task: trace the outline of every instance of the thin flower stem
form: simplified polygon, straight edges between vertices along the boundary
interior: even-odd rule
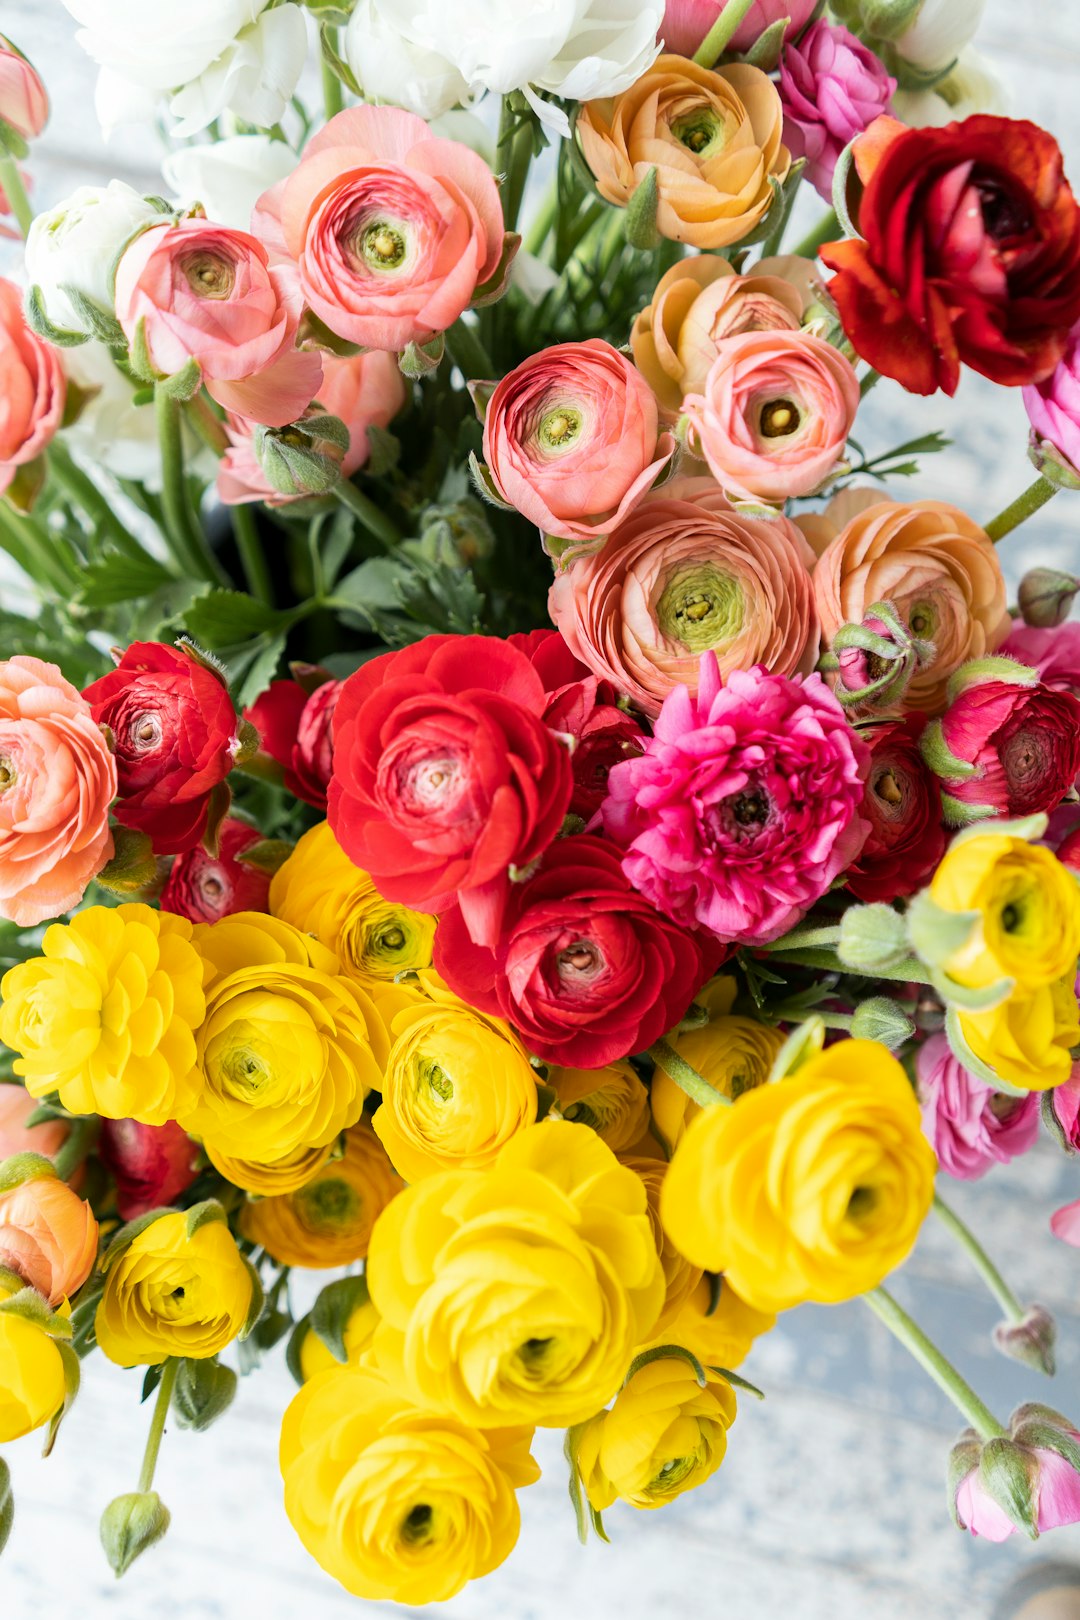
[[[180,1364],[180,1359],[174,1357],[165,1362],[145,1448],[138,1488],[140,1493],[149,1492],[152,1486],[162,1439]]]
[[[87,1157],[96,1142],[99,1130],[99,1120],[93,1116],[82,1116],[73,1121],[68,1136],[52,1160],[59,1180],[68,1181]]]
[[[786,198],[780,212],[780,216],[773,230],[762,244],[761,259],[767,259],[779,253],[786,230],[791,218],[796,196],[802,183],[802,176],[800,172],[793,185],[788,187]]]
[[[826,926],[797,928],[771,942],[758,947],[765,952],[796,949],[821,946],[834,946],[842,936],[839,925]]]
[[[446,347],[453,361],[461,371],[467,381],[496,381],[498,373],[477,329],[460,317],[445,334]]]
[[[339,502],[353,514],[367,531],[389,550],[393,550],[403,537],[396,525],[370,498],[363,494],[351,480],[343,479],[334,488],[333,492]]]
[[[868,393],[873,389],[881,378],[881,373],[871,367],[863,376],[860,381],[860,397],[865,398]]]
[[[343,85],[328,60],[324,56],[321,64],[324,107],[327,122],[343,110],[344,104]],[[336,30],[328,30],[329,43],[336,48],[337,40]]]
[[[1041,475],[1014,501],[986,525],[986,534],[995,543],[1016,528],[1043,506],[1058,492],[1058,486]]]
[[[719,1104],[730,1105],[731,1099],[715,1088],[695,1069],[681,1057],[666,1040],[660,1039],[648,1049],[648,1056],[699,1106],[706,1107]]]
[[[0,156],[0,184],[24,238],[28,233],[34,218],[34,211],[29,199],[15,160],[11,155],[6,153]]]
[[[163,474],[162,496],[165,521],[165,537],[176,560],[186,577],[220,583],[222,576],[207,549],[203,535],[191,510],[184,474],[180,402],[160,384],[155,389],[155,407]]]
[[[992,1295],[1011,1322],[1018,1323],[1024,1319],[1026,1311],[975,1235],[936,1192],[932,1205],[938,1217],[950,1231],[968,1255]]]
[[[241,504],[231,507],[233,531],[246,581],[251,595],[269,605],[273,606],[273,594],[269,569],[263,547],[258,535],[254,514],[250,505]]]
[[[818,250],[823,244],[840,238],[843,234],[836,211],[831,208],[819,223],[792,251],[795,255],[812,259],[816,258]]]
[[[220,458],[228,450],[230,441],[224,423],[211,408],[202,393],[186,403],[185,410],[190,424],[202,442]]]
[[[861,1297],[868,1307],[929,1375],[982,1437],[987,1440],[1005,1435],[1006,1430],[962,1376],[917,1324],[883,1288],[879,1287]]]
[[[692,58],[695,64],[711,69],[750,10],[754,0],[727,0],[719,15]]]

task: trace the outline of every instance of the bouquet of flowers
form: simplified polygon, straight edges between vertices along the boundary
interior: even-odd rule
[[[800,1303],[864,1300],[955,1402],[967,1425],[948,1462],[955,1522],[995,1541],[1080,1519],[1080,1429],[1046,1404],[995,1415],[884,1287],[932,1212],[955,1233],[1003,1307],[998,1348],[1052,1374],[1054,1322],[1018,1298],[937,1192],[935,1177],[975,1178],[1032,1147],[1042,1119],[1067,1152],[1079,1147],[1080,625],[1066,622],[1080,579],[1044,568],[1028,572],[1010,609],[996,544],[1058,489],[1080,487],[1080,213],[1051,134],[986,108],[994,88],[968,51],[980,0],[577,0],[527,13],[496,0],[459,11],[428,0],[63,0],[97,64],[102,122],[156,117],[170,144],[161,197],[111,180],[34,214],[32,149],[50,110],[43,80],[12,43],[0,39],[0,185],[22,268],[0,284],[0,544],[10,560],[0,668],[0,1443],[40,1428],[50,1449],[94,1348],[125,1369],[152,1412],[142,1478],[104,1509],[101,1539],[118,1574],[165,1533],[170,1515],[152,1486],[165,1423],[205,1429],[276,1345],[301,1386],[282,1419],[281,1464],[288,1517],[315,1559],[354,1594],[415,1604],[447,1598],[510,1555],[536,1426],[563,1429],[570,1497],[583,1538],[615,1501],[656,1510],[720,1470],[753,1342]],[[852,438],[861,399],[882,375],[918,395],[953,394],[964,366],[1024,394],[1037,482],[985,527],[954,505],[894,493],[939,434],[872,455]],[[794,249],[786,236],[797,190],[823,196],[827,217]],[[289,1281],[296,1267],[336,1272],[305,1314]],[[0,1547],[13,1524],[12,1476],[0,1459]],[[1055,1216],[1055,1235],[1080,1245],[1080,1201]]]

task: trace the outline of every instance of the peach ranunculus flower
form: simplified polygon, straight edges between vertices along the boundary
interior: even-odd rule
[[[494,492],[539,527],[544,534],[579,546],[596,542],[619,526],[648,490],[675,452],[674,437],[660,431],[658,405],[646,380],[618,350],[601,339],[555,345],[532,355],[500,381],[486,406],[483,453]]]
[[[722,675],[761,663],[774,675],[810,674],[818,653],[818,632],[811,578],[814,555],[795,525],[781,516],[754,520],[734,510],[711,478],[679,478],[647,497],[601,550],[578,560],[557,575],[549,596],[549,613],[575,656],[653,718],[670,692],[681,684],[696,692],[701,654],[715,652]]]
[[[602,197],[618,206],[626,206],[651,169],[655,168],[658,199],[656,226],[662,236],[707,250],[738,243],[757,228],[774,202],[770,180],[785,182],[792,158],[782,143],[783,112],[778,92],[766,73],[748,64],[734,64],[711,71],[681,57],[665,54],[622,95],[584,104],[575,131]]]
[[[53,1173],[46,1160],[40,1166],[46,1173],[37,1175],[28,1167],[26,1178],[0,1193],[0,1268],[14,1272],[55,1306],[82,1286],[89,1275],[98,1254],[98,1227],[89,1204]]]
[[[69,1135],[71,1126],[62,1119],[50,1119],[29,1127],[25,1122],[40,1105],[39,1100],[31,1096],[19,1082],[13,1083],[0,1083],[0,1160],[22,1153],[35,1153],[50,1158],[54,1157]]]
[[[164,376],[180,372],[192,357],[199,363],[208,392],[227,410],[270,426],[283,427],[300,417],[318,390],[323,373],[319,355],[295,347],[303,303],[295,274],[289,267],[271,267],[266,249],[254,236],[198,218],[185,218],[175,225],[152,226],[137,236],[121,257],[116,274],[116,315],[130,343],[140,342],[140,328],[152,367]]]
[[[827,299],[814,265],[805,259],[789,255],[760,260],[749,274],[739,275],[727,260],[704,254],[682,259],[661,277],[649,305],[636,317],[629,337],[635,363],[655,391],[664,417],[677,421],[685,395],[701,392],[723,339],[749,331],[782,329],[798,331],[810,307]]]
[[[19,655],[0,663],[0,917],[26,928],[56,917],[78,905],[89,883],[113,856],[113,841],[109,826],[109,807],[117,792],[116,765],[106,737],[93,720],[89,704],[55,666],[34,657]]]
[[[871,603],[892,602],[913,633],[934,645],[933,661],[917,670],[905,693],[905,705],[932,714],[944,709],[948,677],[964,662],[996,652],[1010,631],[1005,582],[994,546],[982,529],[959,509],[934,499],[901,504],[885,497],[855,513],[820,554],[813,576],[815,598],[826,644],[844,623],[860,623]]]
[[[23,315],[21,290],[11,282],[0,277],[0,398],[5,406],[0,417],[0,495],[10,487],[21,467],[37,459],[61,425],[68,388],[59,351],[38,337],[27,325]]]
[[[692,429],[692,440],[725,490],[738,499],[776,503],[815,492],[837,468],[860,402],[860,388],[852,364],[832,345],[807,333],[773,330],[748,332],[724,339],[700,394],[690,395],[683,403]]]
[[[496,181],[484,160],[460,142],[436,137],[422,119],[396,107],[364,105],[337,114],[308,144],[294,173],[259,199],[253,226],[273,250],[282,251],[297,264],[305,301],[333,333],[364,348],[403,351],[411,341],[422,345],[451,326],[469,305],[498,296],[512,245],[507,243]]]

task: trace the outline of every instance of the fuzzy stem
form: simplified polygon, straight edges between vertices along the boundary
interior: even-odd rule
[[[986,532],[991,541],[996,542],[1016,528],[1051,499],[1058,491],[1057,485],[1041,476],[986,526]]]
[[[334,488],[333,492],[339,502],[355,516],[364,528],[389,550],[393,549],[403,537],[397,527],[370,498],[363,494],[351,480],[343,479]]]
[[[29,199],[15,160],[11,155],[5,153],[0,158],[0,184],[24,238],[26,237],[34,218],[34,211]]]
[[[231,509],[233,531],[248,588],[252,596],[269,605],[273,605],[273,594],[269,570],[265,554],[257,532],[254,514],[249,505],[239,504]]]
[[[976,1270],[1007,1317],[1014,1324],[1020,1323],[1026,1315],[1024,1308],[975,1235],[936,1192],[932,1205],[938,1217],[949,1230],[969,1256]]]
[[[344,104],[343,85],[327,59],[323,57],[321,66],[322,85],[325,113],[327,122],[343,110]],[[327,34],[330,44],[336,48],[337,32],[333,29],[328,29]]]
[[[68,1136],[52,1159],[58,1178],[67,1182],[89,1154],[97,1139],[99,1127],[98,1119],[93,1116],[84,1116],[74,1119]]]
[[[819,223],[792,251],[795,255],[812,259],[816,258],[818,250],[822,245],[838,238],[842,233],[839,220],[835,210],[830,209]]]
[[[938,1385],[982,1438],[987,1440],[1005,1435],[1006,1431],[967,1382],[917,1324],[883,1288],[879,1287],[861,1297],[868,1307]]]
[[[728,0],[693,57],[694,64],[711,69],[750,10],[754,0]]]
[[[169,1358],[164,1366],[144,1453],[138,1488],[140,1493],[148,1493],[152,1486],[165,1425],[180,1364],[180,1358]]]
[[[496,368],[476,328],[465,321],[462,316],[445,333],[446,346],[453,362],[461,371],[466,381],[493,381],[497,379]]]
[[[155,405],[163,478],[162,495],[165,520],[165,536],[175,559],[186,577],[218,583],[221,576],[207,550],[204,538],[191,510],[185,481],[181,424],[182,405],[159,384],[155,389]]]
[[[757,947],[766,952],[798,949],[821,946],[834,946],[840,939],[841,931],[839,925],[816,926],[797,928],[769,943]]]
[[[924,964],[916,957],[908,957],[889,967],[876,966],[872,969],[854,968],[841,960],[834,950],[824,949],[788,949],[774,951],[769,960],[775,962],[785,962],[795,965],[816,967],[841,974],[869,980],[893,980],[898,982],[927,984],[931,982],[927,977]]]
[[[648,1049],[648,1056],[699,1106],[706,1107],[718,1104],[730,1105],[731,1099],[715,1088],[695,1069],[681,1057],[666,1040],[660,1039]]]

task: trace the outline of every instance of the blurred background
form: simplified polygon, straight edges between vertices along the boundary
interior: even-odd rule
[[[1045,1556],[1080,1560],[1080,1526],[1039,1545],[977,1543],[953,1528],[945,1505],[944,1458],[960,1425],[952,1408],[862,1306],[793,1312],[757,1347],[743,1371],[768,1391],[763,1405],[744,1396],[723,1469],[708,1485],[657,1514],[616,1507],[606,1517],[612,1545],[577,1546],[559,1435],[538,1435],[544,1479],[522,1495],[522,1539],[510,1563],[442,1608],[454,1620],[658,1620],[667,1616],[731,1620],[906,1620],[909,1616],[978,1620],[1020,1565]],[[353,1599],[323,1575],[301,1548],[283,1514],[276,1456],[279,1421],[294,1386],[278,1350],[256,1376],[245,1380],[230,1414],[207,1434],[169,1433],[155,1483],[174,1518],[169,1536],[116,1584],[97,1543],[98,1513],[111,1497],[136,1485],[149,1413],[137,1405],[142,1374],[122,1372],[95,1355],[86,1365],[82,1395],[49,1462],[40,1460],[36,1436],[7,1449],[18,1507],[0,1583],[4,1620],[30,1620],[68,1610],[93,1620],[341,1620],[348,1615],[412,1612]],[[1059,1371],[1052,1382],[999,1357],[988,1337],[998,1313],[945,1233],[932,1220],[894,1290],[1002,1417],[1021,1400],[1040,1400],[1080,1419],[1080,1255],[1049,1236],[1049,1213],[1080,1193],[1079,1168],[1046,1139],[1032,1154],[978,1182],[944,1189],[960,1214],[975,1227],[1022,1299],[1044,1303],[1059,1319]],[[984,523],[1035,478],[1025,454],[1027,423],[1019,395],[965,373],[957,398],[914,399],[887,381],[869,395],[858,435],[871,454],[937,428],[955,441],[945,453],[925,458],[919,478],[890,486],[901,499],[932,495],[955,502]],[[95,69],[75,43],[75,25],[58,0],[0,0],[0,29],[33,59],[51,89],[53,120],[31,159],[35,203],[47,207],[77,186],[119,177],[150,192],[163,189],[153,138],[121,129],[106,146],[92,110]],[[1007,84],[1012,115],[1038,121],[1058,136],[1072,180],[1080,186],[1080,9],[1079,0],[990,0],[977,44]],[[1080,495],[1062,494],[1000,545],[1010,583],[1038,562],[1080,570]],[[790,240],[814,223],[822,205],[803,196]]]

